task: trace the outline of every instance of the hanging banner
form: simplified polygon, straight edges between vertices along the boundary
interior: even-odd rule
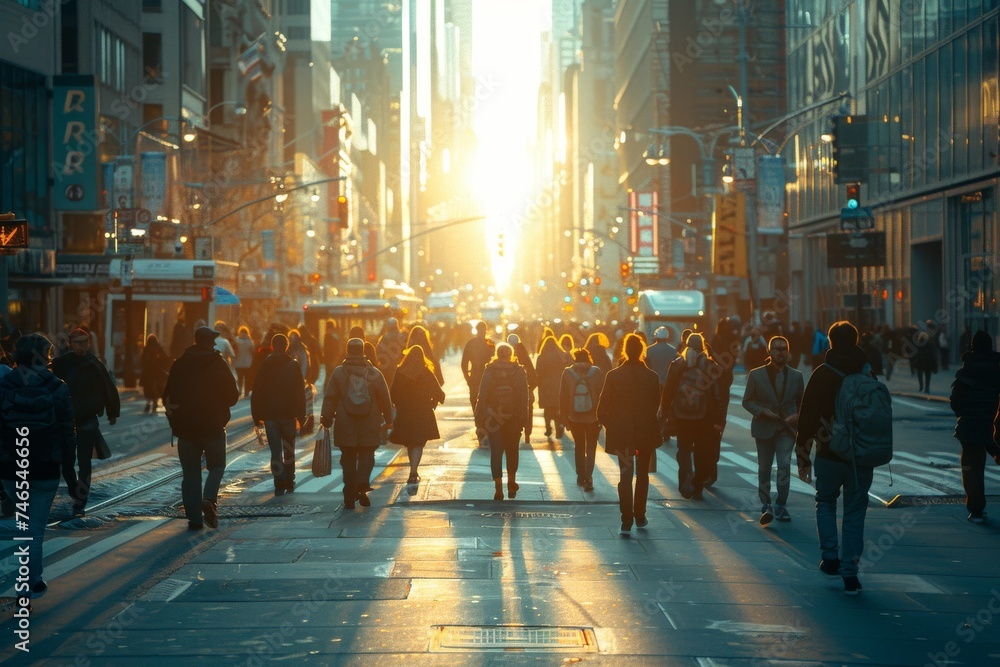
[[[98,149],[100,138],[97,128],[97,91],[94,75],[55,75],[53,79],[53,122],[52,126],[53,172],[54,181],[53,200],[55,210],[70,211],[92,211],[98,208],[99,178]]]
[[[748,277],[748,263],[745,212],[746,198],[744,193],[736,191],[729,194],[715,196],[715,208],[713,220],[712,270],[714,274],[744,278]]]
[[[276,255],[275,230],[261,230],[261,247],[263,267],[267,270],[274,270],[276,263]]]
[[[112,208],[119,209],[130,209],[134,208],[134,162],[132,156],[119,156],[114,171],[113,193],[114,192]]]
[[[757,225],[758,233],[765,234],[782,234],[785,230],[785,159],[779,156],[763,155],[758,158],[757,173]]]
[[[636,257],[654,257],[658,255],[658,246],[657,242],[658,230],[658,196],[656,192],[629,192],[631,254]]]
[[[144,222],[140,218],[136,227],[149,230],[149,219],[156,220],[158,216],[166,216],[167,172],[166,154],[162,152],[142,152],[140,158],[142,201],[142,207],[149,212],[149,218]]]

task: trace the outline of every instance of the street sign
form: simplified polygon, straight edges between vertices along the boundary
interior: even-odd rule
[[[633,257],[632,270],[634,275],[655,275],[659,273],[659,257]]]
[[[716,195],[712,239],[712,271],[717,275],[744,277],[748,276],[745,211],[745,196],[741,191],[723,195]]]
[[[855,231],[870,230],[874,228],[874,215],[872,207],[860,207],[856,208],[841,208],[841,231]]]
[[[884,231],[870,232],[827,234],[827,250],[828,268],[852,268],[868,266],[886,266],[886,235]]]
[[[733,150],[733,176],[735,181],[748,181],[756,179],[757,175],[757,161],[755,148],[747,146],[748,147],[735,147]]]

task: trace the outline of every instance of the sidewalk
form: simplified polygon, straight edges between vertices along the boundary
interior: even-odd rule
[[[937,373],[932,375],[930,381],[931,391],[927,393],[919,392],[919,383],[915,374],[911,374],[908,362],[897,362],[891,380],[886,381],[884,377],[879,378],[890,388],[890,393],[902,396],[927,400],[948,402],[951,390],[951,385],[959,366],[951,365],[949,370],[939,369]]]

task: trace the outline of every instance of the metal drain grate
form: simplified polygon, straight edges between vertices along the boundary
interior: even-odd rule
[[[303,505],[285,505],[281,506],[253,505],[219,505],[217,515],[221,518],[254,518],[287,517],[320,512],[321,508],[317,506]],[[119,517],[151,517],[180,518],[184,517],[183,508],[165,507],[159,508],[124,510],[113,513]]]
[[[157,602],[170,602],[191,586],[193,582],[173,578],[169,578],[157,584],[138,599],[142,601]]]
[[[489,512],[481,513],[481,517],[516,518],[574,518],[575,514],[567,513],[545,512],[530,512],[526,511],[506,512],[503,511],[499,512]]]
[[[596,636],[592,628],[578,627],[524,626],[432,626],[430,652],[465,651],[473,650],[484,651],[508,651],[512,650],[592,652],[598,651]]]

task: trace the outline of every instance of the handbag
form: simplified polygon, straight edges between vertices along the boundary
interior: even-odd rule
[[[321,432],[315,441],[311,467],[311,471],[314,477],[322,477],[330,475],[332,471],[332,461],[330,433],[328,428],[323,428]]]

